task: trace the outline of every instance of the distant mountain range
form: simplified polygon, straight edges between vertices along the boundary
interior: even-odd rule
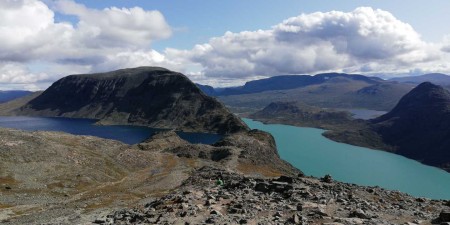
[[[1,103],[7,102],[30,94],[33,92],[27,91],[17,90],[13,90],[11,91],[0,91],[0,103]]]
[[[253,112],[261,109],[273,102],[282,101],[284,102],[291,101],[303,102],[309,105],[324,108],[331,108],[352,109],[359,108],[385,111],[389,111],[395,106],[402,96],[409,92],[423,80],[428,80],[437,84],[450,87],[450,76],[442,74],[428,74],[421,76],[397,78],[389,80],[384,80],[377,77],[370,77],[356,74],[334,73],[326,73],[313,76],[305,75],[285,75],[252,81],[247,82],[244,86],[225,88],[215,88],[205,85],[198,85],[204,92],[211,96],[215,96],[221,101],[231,108],[236,112]]]
[[[361,81],[374,84],[382,80],[382,79],[375,77],[368,77],[361,75],[352,74],[334,73],[326,73],[322,74],[318,74],[314,76],[308,75],[284,75],[276,76],[264,79],[256,80],[247,82],[244,86],[225,88],[220,88],[216,89],[210,86],[204,85],[200,85],[198,86],[206,93],[211,95],[218,96],[239,95],[246,94],[258,93],[266,91],[279,90],[285,90],[298,88],[323,83],[330,79],[338,77],[344,77],[348,78],[352,80]]]
[[[383,111],[387,111],[393,108],[400,98],[411,90],[416,85],[414,84],[386,81],[376,77],[368,77],[361,75],[357,75],[337,73],[328,73],[314,76],[280,76],[249,82],[245,86],[219,90],[215,92],[217,98],[235,111],[253,111],[261,109],[273,102],[283,101],[284,102],[295,101],[322,108],[329,108],[352,109],[359,108]],[[212,93],[209,87],[207,92]],[[206,87],[202,87],[204,91]]]
[[[179,129],[187,131],[222,133],[231,133],[248,129],[246,125],[219,102],[203,93],[185,75],[157,67],[139,67],[98,74],[70,75],[57,81],[41,94],[34,98],[23,101],[19,99],[4,105],[0,105],[0,113],[4,115],[16,115],[39,116],[83,118],[98,119],[101,124],[122,124],[143,125],[158,128]]]
[[[437,73],[430,73],[432,74],[428,74],[417,76],[415,76],[401,77],[389,79],[392,81],[396,81],[404,83],[408,83],[419,84],[425,82],[430,82],[439,85],[443,86],[447,86],[450,85],[450,76],[445,74]]]

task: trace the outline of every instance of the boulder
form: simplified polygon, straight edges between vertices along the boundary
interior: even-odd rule
[[[440,214],[438,219],[440,220],[438,221],[445,222],[450,222],[450,210],[445,210],[446,211],[442,211]]]

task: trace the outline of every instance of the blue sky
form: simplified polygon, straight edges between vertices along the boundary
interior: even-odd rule
[[[353,0],[327,1],[306,1],[294,0],[276,1],[244,0],[215,1],[185,0],[181,1],[141,0],[4,0],[0,4],[0,40],[4,45],[0,46],[0,89],[43,89],[59,78],[69,74],[109,71],[120,68],[140,66],[161,66],[184,73],[197,82],[219,86],[239,85],[248,80],[284,74],[313,74],[333,71],[390,77],[435,72],[450,73],[450,26],[446,25],[450,18],[450,1],[438,0],[421,1]]]
[[[257,0],[232,0],[222,1],[214,0],[210,1],[188,0],[171,1],[163,0],[79,0],[78,2],[90,7],[100,9],[113,6],[127,8],[136,6],[151,10],[157,10],[162,12],[169,24],[175,28],[179,29],[175,35],[167,40],[160,41],[154,45],[155,49],[162,50],[167,47],[188,49],[199,43],[207,42],[209,38],[222,35],[227,31],[237,32],[247,30],[268,29],[272,26],[290,17],[296,16],[302,13],[322,12],[335,10],[342,11],[351,11],[360,6],[368,6],[389,11],[399,19],[412,25],[422,36],[425,41],[440,41],[445,34],[450,34],[450,27],[446,21],[450,21],[450,1],[440,0],[410,0],[406,1],[392,0],[377,0],[373,1],[361,0],[342,0],[337,1],[321,0],[316,1],[306,0],[285,0],[281,1],[269,0],[265,1]]]

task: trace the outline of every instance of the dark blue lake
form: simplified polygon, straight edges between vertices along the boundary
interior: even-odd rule
[[[12,128],[31,131],[35,131],[39,130],[46,131],[60,131],[78,135],[88,135],[117,140],[129,144],[136,144],[150,137],[157,132],[164,130],[162,129],[156,129],[147,127],[135,126],[113,125],[103,126],[105,125],[95,125],[96,120],[86,119],[58,118],[36,117],[24,117],[0,117],[0,127]],[[176,132],[180,137],[192,143],[196,143],[211,144],[216,142],[223,136],[215,134]]]

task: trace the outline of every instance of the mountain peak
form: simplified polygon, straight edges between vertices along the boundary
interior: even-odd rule
[[[429,82],[423,82],[404,96],[393,110],[386,114],[371,121],[373,128],[382,136],[384,141],[392,146],[397,146],[397,153],[420,161],[426,164],[448,168],[450,156],[450,142],[448,141],[450,136],[450,93],[442,87]]]
[[[394,109],[390,112],[374,120],[376,121],[382,121],[392,117],[405,116],[407,115],[412,116],[415,114],[427,115],[436,113],[447,112],[450,107],[450,93],[445,89],[440,86],[434,84],[430,82],[423,82],[412,90],[401,99]]]

